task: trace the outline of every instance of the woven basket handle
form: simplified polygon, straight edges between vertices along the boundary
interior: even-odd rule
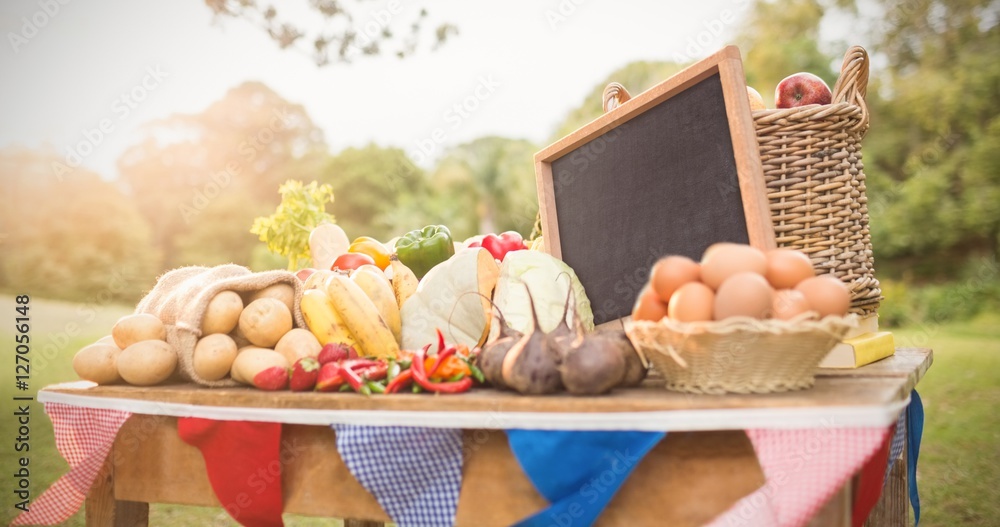
[[[620,106],[629,100],[630,100],[631,96],[621,83],[613,82],[608,84],[604,90],[602,98],[604,112],[606,113]]]
[[[869,123],[869,111],[865,100],[869,76],[869,58],[865,49],[860,46],[852,46],[845,55],[841,70],[841,74],[834,87],[832,101],[833,103],[846,102],[860,107],[862,111],[862,117],[855,129],[866,129]]]

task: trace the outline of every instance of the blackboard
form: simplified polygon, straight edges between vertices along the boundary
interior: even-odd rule
[[[635,299],[648,278],[650,266],[663,255],[680,254],[698,260],[706,247],[718,241],[748,243],[765,249],[775,246],[763,179],[738,50],[732,46],[675,75],[538,153],[535,160],[544,238],[548,252],[564,260],[577,273],[591,301],[597,325],[628,317]]]

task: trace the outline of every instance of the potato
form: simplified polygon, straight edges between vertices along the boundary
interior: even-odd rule
[[[272,349],[251,346],[240,349],[232,365],[230,374],[233,379],[244,384],[248,384],[253,385],[253,379],[260,372],[268,368],[276,366],[282,367],[288,369],[290,365],[285,357]]]
[[[109,344],[114,345],[116,348],[117,346],[112,335],[107,335],[94,342],[97,344]]]
[[[240,315],[238,327],[240,332],[255,346],[267,348],[273,348],[284,334],[291,330],[293,325],[291,312],[283,302],[274,298],[260,298],[249,303]]]
[[[294,364],[299,358],[306,357],[317,358],[322,346],[316,337],[308,330],[301,328],[295,328],[286,333],[277,343],[274,350],[281,354],[288,360],[290,364]]]
[[[112,328],[112,335],[116,345],[123,350],[135,343],[147,340],[157,340],[166,341],[166,330],[164,324],[156,316],[149,314],[134,314],[121,317]]]
[[[294,288],[290,285],[286,283],[276,283],[255,292],[250,297],[250,302],[263,298],[274,298],[279,300],[286,305],[290,312],[294,309]]]
[[[81,379],[91,381],[101,385],[111,384],[121,382],[122,378],[117,371],[116,360],[122,350],[112,343],[103,343],[99,342],[87,346],[79,350],[73,358],[73,369]]]
[[[219,333],[225,334],[233,330],[237,325],[244,306],[240,295],[232,291],[222,291],[214,296],[209,302],[202,320],[201,326],[202,334],[207,335]]]
[[[204,379],[210,381],[217,381],[228,375],[237,354],[237,345],[228,335],[215,333],[199,339],[194,348],[192,360],[195,373]]]
[[[116,362],[119,373],[127,383],[138,386],[149,386],[161,383],[171,376],[177,365],[177,354],[172,346],[162,340],[145,340],[133,344],[122,351],[118,356]]]

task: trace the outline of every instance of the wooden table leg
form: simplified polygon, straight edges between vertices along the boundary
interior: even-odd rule
[[[852,499],[856,485],[855,478],[851,478],[845,484],[817,513],[814,517],[807,525],[807,527],[850,527],[851,523]]]
[[[906,442],[900,459],[890,460],[891,468],[881,498],[865,523],[865,527],[904,527],[910,525],[908,494],[907,451]]]
[[[104,465],[96,477],[85,502],[85,510],[86,526],[138,527],[144,527],[148,525],[148,515],[149,507],[148,503],[141,502],[117,500],[114,493],[114,456],[112,452],[105,461]]]

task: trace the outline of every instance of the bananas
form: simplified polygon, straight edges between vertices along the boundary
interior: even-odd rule
[[[393,254],[390,258],[390,266],[392,270],[392,279],[391,284],[397,305],[401,309],[405,301],[417,291],[418,280],[415,274]]]
[[[357,349],[361,355],[382,358],[395,358],[399,351],[399,343],[380,311],[358,283],[345,275],[335,273],[324,282],[326,293],[334,310],[345,324],[356,344]],[[396,314],[398,318],[398,306]]]
[[[362,265],[350,274],[351,279],[362,289],[371,301],[392,333],[398,344],[401,339],[401,321],[399,309],[392,286],[383,271],[376,266],[370,265]]]
[[[341,343],[351,346],[356,346],[355,340],[344,321],[335,309],[324,289],[307,289],[303,294],[300,305],[303,316],[309,329],[322,345],[330,343]]]
[[[327,277],[331,275],[334,272],[330,270],[317,270],[308,277],[304,283],[303,288],[304,290],[321,288],[323,283]]]

